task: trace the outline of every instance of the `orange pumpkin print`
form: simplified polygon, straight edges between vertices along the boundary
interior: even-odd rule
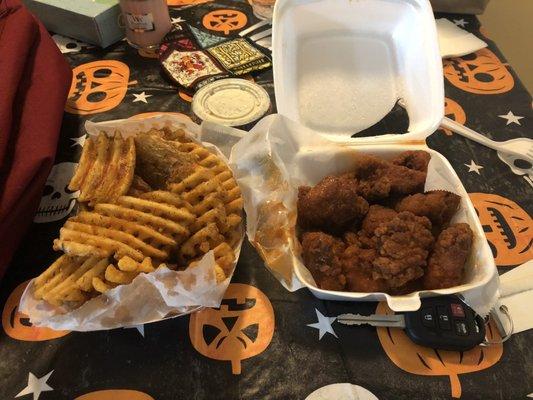
[[[85,394],[74,399],[75,400],[155,400],[152,396],[142,392],[134,390],[116,389],[110,390],[102,390],[89,393]]]
[[[231,31],[238,30],[246,26],[248,20],[246,14],[238,10],[224,9],[219,9],[208,13],[203,17],[202,22],[203,26],[208,29],[213,31],[222,32],[228,36]]]
[[[2,325],[4,330],[7,335],[14,339],[24,341],[43,341],[58,338],[66,335],[71,331],[58,331],[43,327],[37,327],[32,325],[26,315],[18,312],[18,308],[21,297],[29,281],[26,281],[15,288],[8,298],[4,306],[2,314]]]
[[[444,60],[444,75],[448,81],[458,88],[468,92],[483,95],[504,93],[510,91],[514,86],[514,80],[512,76],[505,66],[492,51],[485,48],[474,53],[459,57]]]
[[[486,237],[495,258],[495,261],[498,266],[512,266],[521,264],[533,258],[533,221],[527,212],[514,202],[499,195],[483,193],[470,193],[469,195],[472,201],[481,222]]]
[[[129,83],[129,67],[125,64],[119,61],[113,60],[101,60],[79,65],[73,69],[73,78],[65,107],[65,111],[74,114],[85,115],[103,112],[110,110],[119,105],[125,96],[129,85],[135,82]]]
[[[453,398],[461,398],[461,385],[458,375],[487,369],[499,361],[503,353],[503,344],[492,345],[487,347],[479,346],[465,352],[438,350],[420,346],[411,341],[402,329],[377,328],[378,337],[386,354],[395,365],[405,371],[413,374],[431,376],[449,376],[451,384],[451,394]],[[487,327],[486,332],[487,339],[492,342],[497,342],[502,339],[492,322]],[[385,302],[380,302],[375,312],[382,315],[393,314]]]
[[[449,118],[463,125],[465,124],[466,120],[466,115],[462,107],[458,103],[451,99],[445,97],[445,112],[444,110],[445,117]],[[450,136],[454,134],[448,129],[442,129],[446,135]]]
[[[259,354],[267,348],[272,339],[275,325],[273,308],[267,296],[256,287],[244,284],[233,283],[229,285],[219,309],[208,308],[190,315],[189,333],[192,344],[197,351],[207,357],[217,360],[230,361],[233,374],[241,374],[241,361]]]

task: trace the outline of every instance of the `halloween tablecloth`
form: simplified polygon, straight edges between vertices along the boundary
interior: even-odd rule
[[[59,332],[33,327],[25,316],[17,312],[17,304],[27,280],[41,272],[56,256],[51,245],[73,204],[74,196],[66,187],[85,140],[84,121],[101,121],[160,111],[190,114],[190,99],[164,77],[157,60],[142,56],[123,41],[105,50],[58,38],[57,42],[74,69],[76,83],[66,107],[56,162],[48,181],[35,222],[0,285],[3,329],[0,333],[0,399],[45,399],[306,399],[338,399],[353,390],[362,399],[444,399],[452,397],[468,399],[525,399],[533,390],[533,331],[517,334],[502,346],[480,347],[463,353],[425,349],[410,342],[402,331],[368,327],[349,328],[334,321],[342,312],[374,313],[377,304],[318,301],[305,289],[290,294],[264,267],[255,250],[246,242],[222,310],[207,310],[188,316],[131,328],[87,333]],[[496,152],[448,131],[438,130],[428,140],[428,145],[444,154],[450,161],[473,199],[501,273],[532,258],[532,181],[518,169],[526,167],[518,160],[513,170],[498,157]],[[499,141],[527,136],[532,130],[531,98],[475,16],[442,15],[488,42],[489,47],[470,55],[445,61],[446,115]],[[248,4],[234,1],[202,2],[187,0],[168,1],[185,7],[170,10],[174,22],[184,21],[198,29],[206,44],[234,34],[257,21]],[[272,76],[271,70],[251,77],[268,91],[274,102]],[[498,339],[496,329],[489,329],[489,336]]]

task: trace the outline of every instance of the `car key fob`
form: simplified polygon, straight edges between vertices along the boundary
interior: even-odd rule
[[[485,326],[484,319],[478,315],[457,296],[439,296],[421,299],[421,308],[415,312],[404,313],[405,323],[405,332],[412,341],[420,345],[437,349],[457,351],[469,350],[483,342],[485,338]]]

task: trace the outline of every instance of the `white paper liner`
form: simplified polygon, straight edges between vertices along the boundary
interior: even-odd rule
[[[318,297],[324,299],[355,301],[387,301],[390,308],[396,311],[414,311],[420,307],[420,297],[445,294],[468,292],[475,310],[486,316],[485,309],[492,307],[497,297],[498,277],[493,257],[472,204],[463,186],[451,166],[442,155],[426,147],[423,141],[401,143],[397,137],[395,142],[373,145],[353,139],[345,142],[331,142],[323,136],[280,115],[271,115],[260,121],[251,132],[234,146],[230,158],[230,165],[242,191],[247,219],[247,234],[250,241],[258,250],[273,275],[290,291],[306,286]],[[383,293],[366,293],[331,291],[319,289],[310,273],[302,263],[298,241],[296,237],[296,210],[297,188],[301,185],[315,185],[326,175],[337,174],[350,171],[358,154],[371,154],[388,160],[404,150],[425,149],[431,156],[425,190],[446,190],[460,195],[462,200],[453,222],[467,222],[474,232],[474,241],[471,256],[467,262],[464,284],[453,288],[415,292],[409,295],[393,296]],[[487,285],[492,279],[497,285]]]
[[[153,322],[164,318],[181,316],[203,307],[219,307],[232,276],[217,284],[214,270],[215,262],[212,250],[204,256],[196,267],[180,271],[174,271],[164,268],[160,268],[153,272],[139,274],[129,285],[121,285],[87,302],[77,309],[73,310],[53,306],[42,300],[36,300],[33,296],[33,280],[28,285],[21,298],[19,310],[28,315],[32,324],[59,330],[92,331],[110,329]],[[111,134],[118,130],[127,137],[156,128],[170,127],[174,129],[182,128],[191,133],[191,138],[200,143],[227,162],[226,157],[214,146],[209,143],[201,142],[196,139],[200,131],[200,127],[184,116],[162,115],[139,120],[117,120],[98,123],[86,122],[86,130],[91,135],[96,135],[100,132]],[[234,250],[235,256],[234,268],[238,260],[244,234],[243,223],[240,228],[243,234],[240,241]]]

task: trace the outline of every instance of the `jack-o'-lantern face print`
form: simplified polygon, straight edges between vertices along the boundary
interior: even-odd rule
[[[125,64],[119,61],[113,60],[100,60],[76,66],[73,70],[73,78],[66,105],[65,111],[74,114],[85,115],[103,112],[112,109],[120,104],[124,97],[127,91],[129,82],[129,67]]]
[[[467,351],[451,351],[439,350],[421,346],[412,342],[403,330],[381,327],[376,329],[379,340],[386,354],[395,365],[405,371],[413,374],[429,376],[448,376],[450,380],[452,398],[460,398],[462,390],[459,376],[462,374],[471,373],[489,368],[499,361],[503,353],[503,347],[501,343],[485,347],[479,346]],[[500,342],[501,338],[495,325],[491,322],[486,328],[486,337],[491,342]],[[394,314],[384,301],[377,305],[376,314],[381,315],[389,315]]]
[[[238,30],[246,26],[247,22],[247,16],[242,11],[227,9],[221,9],[219,10],[211,11],[204,16],[202,20],[203,26],[208,29],[213,31],[222,32],[228,36],[231,31]]]
[[[444,75],[454,86],[465,91],[481,95],[490,94],[496,94],[508,92],[514,87],[514,80],[512,76],[505,66],[492,51],[485,48],[474,53],[463,56],[445,60],[444,63]]]
[[[243,284],[230,284],[219,309],[206,309],[191,315],[189,329],[190,339],[195,349],[200,353],[209,358],[231,362],[233,374],[241,374],[241,361],[254,356],[264,351],[271,342],[274,331],[274,314],[272,306],[268,298],[258,289],[252,286]]]
[[[445,97],[445,112],[444,110],[445,117],[449,118],[454,121],[458,123],[463,125],[466,121],[466,115],[462,107],[458,103],[451,99]],[[448,129],[443,129],[444,133],[449,136],[454,134]]]
[[[471,193],[469,194],[478,215],[486,237],[495,258],[495,261],[498,266],[511,266],[521,264],[533,258],[533,221],[526,211],[525,211],[516,203],[499,195],[482,193]]]
[[[56,331],[48,328],[36,327],[31,324],[28,317],[24,314],[18,312],[18,307],[20,299],[28,283],[29,282],[24,282],[15,288],[15,289],[8,298],[4,306],[2,314],[2,325],[5,333],[13,339],[25,341],[43,341],[58,338],[67,335],[70,331]]]

